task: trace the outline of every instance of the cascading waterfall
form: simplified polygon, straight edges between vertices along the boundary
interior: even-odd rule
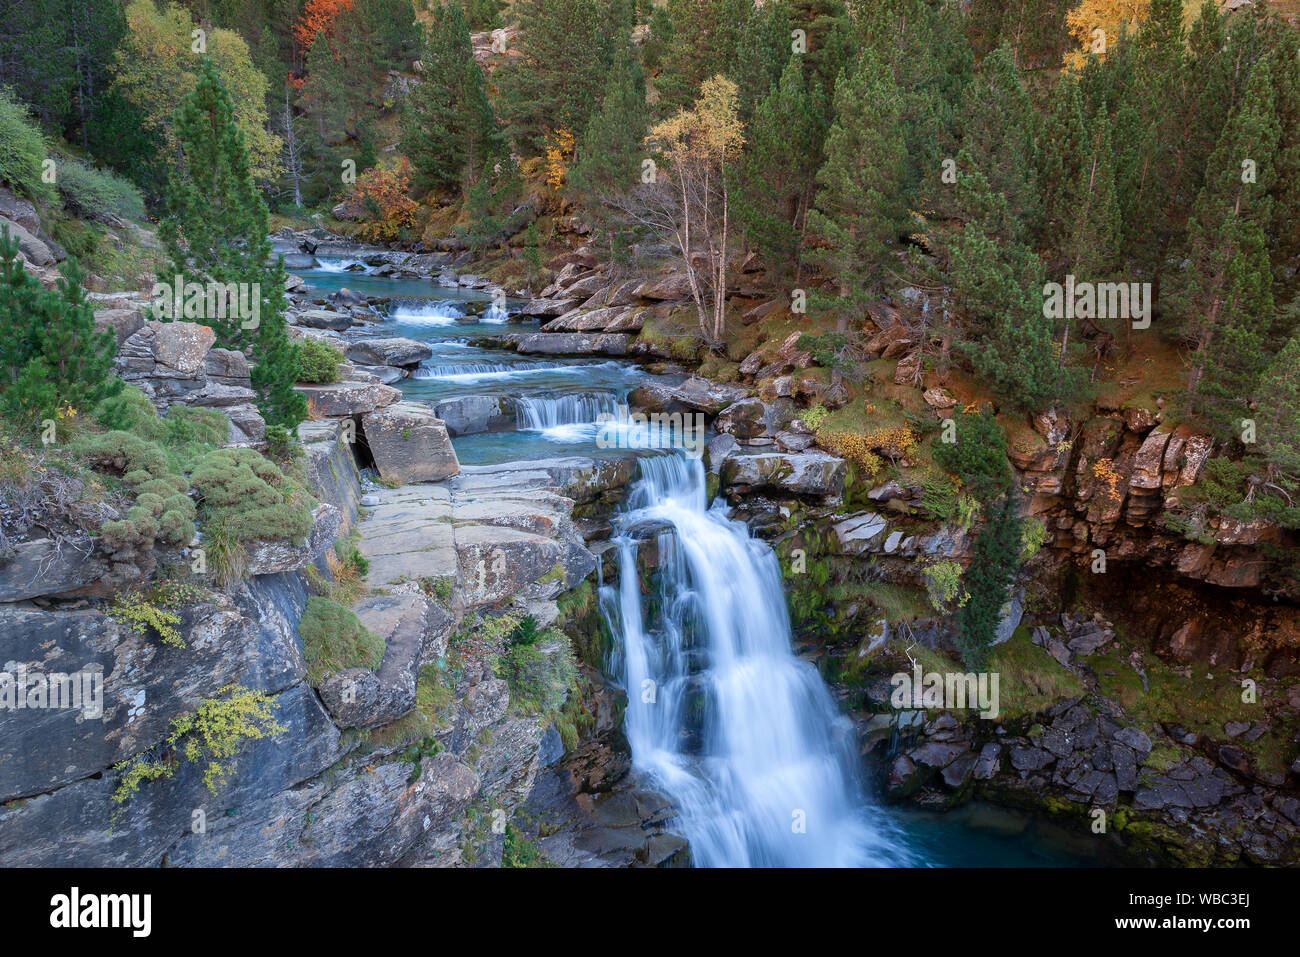
[[[464,303],[456,300],[443,300],[427,302],[399,301],[390,304],[388,314],[391,319],[409,325],[440,326],[452,325],[466,316],[466,308]]]
[[[518,428],[543,430],[570,425],[595,423],[601,414],[613,414],[615,407],[615,397],[611,392],[585,392],[546,396],[522,396],[515,399]]]
[[[850,721],[840,714],[813,667],[794,656],[779,564],[773,551],[717,508],[707,510],[701,461],[676,454],[641,458],[640,476],[616,522],[620,584],[601,588],[602,609],[617,639],[613,673],[621,673],[628,696],[625,723],[634,763],[673,799],[697,866],[896,866],[910,862],[900,836],[878,814],[874,815],[858,785]],[[655,616],[646,615],[637,568],[637,542],[649,535],[657,536],[659,577]]]
[[[513,364],[491,363],[465,363],[450,365],[431,365],[427,360],[414,373],[413,378],[430,380],[476,381],[482,379],[504,378],[543,373],[571,375],[582,375],[587,374],[584,370],[597,367],[610,367],[614,363],[598,363],[587,365],[518,362]]]
[[[318,259],[315,269],[321,272],[332,273],[357,272],[365,273],[369,271],[369,267],[359,260],[353,259],[342,260],[336,259]]]

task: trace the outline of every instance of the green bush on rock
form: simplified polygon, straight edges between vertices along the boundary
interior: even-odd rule
[[[369,632],[351,610],[336,602],[313,595],[308,601],[298,626],[308,667],[308,681],[316,687],[335,673],[350,667],[364,667],[372,671],[377,669],[382,661],[386,645],[384,639]]]
[[[310,337],[304,337],[295,344],[295,350],[298,366],[298,381],[306,383],[327,384],[338,381],[340,377],[338,365],[345,359],[343,352],[329,343]]]
[[[285,476],[279,467],[252,449],[222,448],[208,453],[193,472],[190,482],[201,494],[201,511],[205,522],[220,526],[228,537],[237,542],[286,539],[301,544],[312,529],[315,500]]]

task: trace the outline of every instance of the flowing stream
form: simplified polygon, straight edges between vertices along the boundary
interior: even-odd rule
[[[1022,815],[969,809],[962,816],[886,811],[873,802],[860,785],[852,724],[838,709],[814,667],[795,656],[779,565],[773,551],[727,515],[721,503],[708,507],[702,462],[676,451],[650,451],[639,455],[639,476],[614,521],[619,581],[601,588],[601,607],[617,639],[610,672],[628,691],[625,727],[635,766],[673,801],[696,866],[850,866],[940,864],[1078,864],[1078,852],[1058,855]],[[346,286],[389,298],[385,335],[408,336],[430,344],[436,354],[400,386],[412,399],[430,401],[465,395],[509,395],[516,409],[516,430],[460,436],[454,442],[462,464],[490,464],[560,455],[625,455],[655,447],[628,424],[596,425],[636,385],[654,377],[629,362],[581,357],[533,357],[469,344],[475,337],[498,333],[507,316],[485,293],[442,289],[425,280],[397,280],[346,271],[357,263],[322,263],[322,269],[299,271],[319,293]],[[649,570],[638,560],[642,551],[658,555]],[[620,451],[607,448],[621,433]]]
[[[620,581],[603,589],[602,603],[616,636],[628,701],[625,724],[634,762],[674,799],[697,866],[858,866],[907,864],[905,846],[883,821],[873,825],[856,779],[851,722],[839,712],[814,668],[795,657],[777,558],[768,546],[750,537],[745,526],[706,506],[703,468],[699,460],[673,454],[642,458],[640,477],[616,523]],[[638,542],[648,535],[657,539],[658,579],[653,601],[643,601],[637,558]]]

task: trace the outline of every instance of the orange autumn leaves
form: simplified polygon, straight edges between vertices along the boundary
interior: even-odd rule
[[[352,8],[355,0],[307,0],[299,20],[293,30],[294,37],[304,50],[310,47],[317,33],[328,33],[333,20],[341,13]]]

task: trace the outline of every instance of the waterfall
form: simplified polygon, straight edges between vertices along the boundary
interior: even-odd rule
[[[515,399],[518,428],[542,430],[577,424],[594,424],[601,414],[613,414],[615,407],[615,398],[612,393],[604,392],[597,393],[586,392],[547,396],[522,396]]]
[[[858,784],[851,722],[840,714],[814,668],[794,655],[778,560],[771,549],[718,509],[706,509],[703,464],[679,454],[642,457],[639,477],[615,522],[620,582],[601,588],[601,606],[616,638],[616,651],[610,668],[627,689],[626,731],[635,764],[675,801],[679,824],[698,866],[895,866],[911,862],[898,835],[868,803]],[[644,606],[637,566],[637,540],[652,535],[658,540],[658,580],[655,596]]]
[[[390,303],[388,314],[391,319],[410,325],[441,326],[452,325],[466,316],[465,303],[455,300],[441,300],[424,302],[407,300]]]
[[[323,259],[317,258],[317,265],[313,268],[320,272],[331,273],[358,272],[368,272],[368,268],[365,263],[355,259]]]
[[[570,364],[517,362],[512,364],[492,363],[466,363],[450,365],[431,365],[427,359],[414,373],[413,378],[427,380],[475,381],[481,379],[505,378],[540,373],[547,373],[567,375],[585,375],[587,370],[595,368],[614,368],[617,364],[610,362],[593,363],[584,365]]]

